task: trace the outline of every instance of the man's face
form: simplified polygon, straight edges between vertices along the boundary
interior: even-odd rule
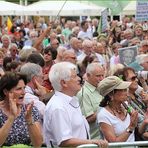
[[[88,82],[94,86],[97,87],[98,83],[105,78],[104,77],[105,72],[103,68],[97,67],[96,67],[94,71],[88,74],[87,73]]]
[[[66,81],[65,82],[65,88],[74,95],[75,95],[79,92],[77,91],[80,91],[81,87],[80,82],[80,77],[77,76],[76,70],[71,70],[71,76],[70,80]]]

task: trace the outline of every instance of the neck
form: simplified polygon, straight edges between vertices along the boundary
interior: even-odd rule
[[[65,90],[60,91],[64,94],[66,94],[68,96],[72,97],[76,95],[76,93],[74,93],[71,91]]]
[[[47,66],[52,65],[52,61],[47,61],[49,62],[45,62],[45,66]]]

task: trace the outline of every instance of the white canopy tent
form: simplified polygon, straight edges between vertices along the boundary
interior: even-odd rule
[[[61,8],[62,8],[62,10],[59,15],[62,16],[97,16],[101,15],[101,11],[105,9],[104,7],[97,6],[93,4],[92,5],[88,5],[78,1],[66,1],[66,2],[63,8],[62,7],[65,1],[40,1],[26,7],[24,11],[24,14],[30,16],[30,15],[43,16],[56,16]]]
[[[128,5],[124,8],[122,14],[125,15],[135,15],[136,13],[136,1],[130,1]]]
[[[24,7],[20,5],[9,2],[4,1],[0,1],[0,16],[11,15],[23,15],[23,11],[25,7]]]

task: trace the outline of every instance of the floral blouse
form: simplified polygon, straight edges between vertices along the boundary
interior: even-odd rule
[[[22,109],[20,114],[15,120],[11,128],[7,138],[4,144],[2,145],[9,146],[16,144],[23,144],[30,145],[31,141],[29,135],[28,128],[25,118],[25,106],[22,106]],[[1,109],[0,110],[0,128],[2,127],[7,120],[8,119],[7,115],[3,113]],[[32,113],[33,121],[39,121],[39,113],[36,107],[33,107]]]

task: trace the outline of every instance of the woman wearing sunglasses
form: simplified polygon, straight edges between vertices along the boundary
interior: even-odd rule
[[[136,74],[134,69],[130,67],[124,67],[124,68],[117,71],[115,72],[117,73],[113,74],[121,78],[125,81],[131,82],[131,85],[129,86],[128,99],[128,103],[133,109],[138,111],[139,115],[138,116],[138,123],[139,123],[136,129],[135,135],[136,139],[137,140],[141,140],[148,139],[148,134],[144,134],[147,133],[148,133],[148,124],[146,120],[147,120],[148,114],[147,108],[148,102],[148,94],[142,90],[138,91],[140,92],[137,91],[139,87],[138,84],[138,78]],[[138,129],[141,124],[145,128],[143,136],[139,135]]]

